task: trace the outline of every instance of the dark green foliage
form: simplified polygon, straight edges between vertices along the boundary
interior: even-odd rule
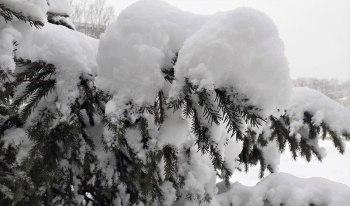
[[[12,10],[8,8],[3,4],[0,4],[0,16],[4,17],[5,21],[8,22],[13,20],[14,18],[15,17],[20,20],[25,21],[23,22],[28,22],[31,26],[35,26],[36,28],[40,28],[45,25],[44,24],[44,23],[40,21],[34,20],[30,17],[24,15],[20,12],[17,12]]]
[[[331,130],[329,126],[324,122],[316,125],[312,120],[313,114],[309,112],[304,112],[303,120],[303,125],[299,131],[295,131],[292,135],[290,131],[291,125],[290,118],[287,110],[286,113],[278,118],[273,116],[269,117],[268,123],[270,126],[271,135],[269,136],[268,141],[276,140],[277,145],[280,152],[284,152],[288,144],[292,156],[295,160],[299,156],[304,158],[310,162],[313,154],[319,161],[322,161],[322,156],[317,148],[315,148],[313,141],[319,137],[325,138],[330,137],[334,144],[334,145],[342,155],[344,151],[344,146],[341,138],[344,137],[349,139],[349,135],[347,133],[339,134]],[[264,177],[264,170],[267,169],[271,172],[273,172],[273,168],[268,165],[266,165],[261,148],[266,146],[267,141],[263,139],[264,133],[260,134],[257,138],[256,133],[248,130],[247,132],[251,136],[244,138],[243,149],[239,157],[240,157],[239,161],[244,165],[246,173],[248,170],[250,165],[255,165],[260,162],[260,177]],[[299,140],[295,137],[299,134]]]
[[[328,133],[341,153],[344,149],[338,134],[330,130],[324,122],[319,125],[313,123],[311,113],[305,112],[303,120],[305,125],[299,133],[301,137],[297,142],[296,134],[290,135],[290,119],[288,112],[280,117],[271,116],[266,120],[259,115],[260,109],[249,104],[249,100],[231,88],[219,88],[212,92],[193,84],[186,78],[181,97],[168,103],[164,92],[160,90],[153,105],[140,108],[129,101],[130,110],[126,110],[117,123],[105,116],[104,104],[112,97],[93,87],[93,77],[88,75],[82,76],[78,85],[80,96],[70,105],[71,115],[64,120],[60,120],[63,114],[48,105],[55,103],[55,98],[45,99],[49,94],[55,97],[56,67],[43,61],[33,62],[16,58],[17,69],[9,88],[13,89],[25,85],[25,90],[10,104],[2,106],[0,114],[7,116],[2,122],[0,129],[0,135],[11,128],[22,127],[28,118],[35,112],[30,125],[26,130],[33,145],[28,156],[19,167],[14,165],[17,149],[11,147],[1,150],[0,156],[6,157],[0,163],[0,173],[6,174],[6,178],[1,178],[0,183],[8,188],[13,198],[4,197],[5,193],[0,193],[5,203],[23,205],[75,204],[73,186],[76,193],[84,197],[86,204],[91,203],[95,205],[110,205],[113,199],[122,193],[117,185],[124,185],[130,197],[129,204],[142,202],[148,205],[155,203],[161,204],[165,197],[160,187],[166,181],[171,182],[180,198],[180,190],[184,185],[185,177],[178,175],[178,159],[181,154],[187,156],[189,165],[191,156],[190,148],[179,151],[171,145],[165,145],[160,149],[155,149],[151,140],[155,139],[149,129],[151,123],[145,114],[153,116],[154,124],[160,128],[167,117],[166,110],[182,110],[183,116],[191,121],[191,131],[195,137],[195,145],[201,154],[209,154],[214,168],[218,176],[223,179],[228,187],[232,171],[227,167],[217,144],[210,135],[210,126],[225,123],[230,136],[235,136],[237,140],[243,141],[243,147],[238,160],[247,172],[251,165],[260,164],[260,177],[264,177],[264,170],[274,172],[274,168],[266,163],[262,149],[271,141],[276,141],[279,151],[283,152],[288,144],[294,158],[300,155],[310,161],[313,154],[320,160],[322,155],[309,143],[323,133],[324,138]],[[114,183],[106,187],[103,168],[90,169],[92,165],[97,164],[98,160],[95,155],[96,143],[91,134],[91,128],[100,127],[101,123],[112,132],[115,143],[110,144],[102,139],[105,151],[114,154],[114,171],[118,176],[118,184]],[[146,159],[140,158],[136,152],[129,144],[126,134],[132,130],[139,131]],[[212,197],[208,194],[202,196],[189,192],[186,195],[187,200],[202,203],[210,202]],[[271,135],[267,138],[264,131],[259,135],[253,129],[268,123]],[[81,144],[87,145],[83,159],[79,158]],[[10,103],[11,91],[7,95],[3,95],[2,101]],[[15,168],[24,172],[24,176],[15,176],[13,172]],[[158,165],[164,161],[164,175]],[[38,111],[37,107],[41,102],[47,104]],[[139,117],[133,121],[130,115],[135,115]],[[249,126],[243,130],[243,122]],[[17,112],[19,107],[22,107],[21,112]],[[67,166],[62,165],[63,160]]]
[[[264,175],[265,169],[269,168],[270,172],[273,172],[272,168],[267,165],[263,156],[263,153],[259,147],[258,140],[258,138],[263,138],[261,136],[257,137],[257,133],[251,130],[248,130],[247,134],[244,138],[243,143],[243,147],[241,152],[239,155],[239,159],[240,163],[244,165],[244,172],[248,172],[249,167],[258,163],[260,163],[260,171],[259,176],[261,179]]]
[[[149,110],[152,115],[154,115],[154,121],[157,125],[161,125],[166,117],[165,113],[166,105],[166,100],[163,91],[159,91],[158,96],[155,102],[153,107]]]
[[[47,18],[48,22],[52,24],[64,26],[72,30],[74,30],[74,28],[68,23],[66,18],[70,17],[69,16],[65,14],[60,14],[49,12],[47,14]]]
[[[176,179],[177,163],[177,149],[170,145],[166,145],[163,149],[163,156],[165,164],[164,168],[165,170],[165,178],[169,180],[174,180]]]
[[[171,83],[175,80],[174,69],[174,67],[170,67],[172,68],[166,68],[162,69],[162,73],[163,73],[165,80],[166,80]],[[178,52],[176,52],[174,58],[173,58],[171,63],[174,65],[176,64],[178,56]]]
[[[42,61],[32,62],[28,60],[26,61],[22,59],[16,59],[16,64],[20,67],[19,72],[16,76],[16,79],[14,83],[17,86],[21,84],[26,84],[25,90],[20,96],[15,99],[14,104],[15,106],[19,107],[24,104],[26,104],[21,112],[21,116],[23,119],[27,119],[37,106],[40,100],[41,100],[48,96],[55,89],[55,85],[56,81],[53,78],[55,74],[55,69],[52,64],[48,64]]]
[[[222,118],[218,111],[214,108],[214,106],[210,101],[210,93],[205,89],[203,89],[199,91],[197,95],[198,97],[198,102],[199,106],[203,108],[204,112],[203,111],[204,118],[208,120],[212,126],[213,121],[215,124],[219,124]]]

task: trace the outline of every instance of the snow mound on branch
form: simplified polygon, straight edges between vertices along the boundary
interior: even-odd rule
[[[37,61],[42,60],[48,63],[50,63],[60,68],[66,67],[78,73],[84,72],[92,74],[96,72],[97,65],[95,60],[97,52],[98,40],[94,39],[83,34],[58,25],[46,24],[42,29],[32,29],[30,34],[26,34],[20,42],[18,42],[17,57],[19,57],[33,61]]]
[[[292,86],[289,74],[289,68],[287,60],[284,54],[284,45],[279,36],[278,30],[276,26],[268,16],[261,12],[250,8],[240,8],[228,12],[216,14],[198,31],[185,41],[184,45],[180,51],[177,64],[175,67],[175,76],[179,81],[175,82],[170,94],[172,98],[177,98],[181,91],[180,90],[184,82],[184,78],[188,78],[193,83],[199,85],[199,88],[204,88],[212,90],[214,86],[217,88],[235,88],[238,92],[246,95],[254,105],[258,105],[262,109],[269,109],[284,108],[288,102],[288,97]]]
[[[145,103],[154,102],[159,90],[164,86],[164,78],[160,69],[172,67],[171,60],[180,49],[184,41],[202,25],[207,18],[206,16],[197,15],[182,11],[164,2],[157,0],[144,0],[136,3],[121,12],[116,22],[112,23],[107,29],[105,34],[101,36],[97,60],[99,67],[99,75],[97,79],[97,86],[114,94],[118,93],[118,100],[114,101],[124,103],[131,99],[140,106]]]
[[[98,41],[83,34],[69,29],[65,27],[51,24],[46,24],[43,28],[39,29],[28,28],[24,29],[22,28],[21,32],[26,34],[18,43],[16,56],[25,60],[37,61],[41,60],[49,64],[55,65],[56,69],[56,89],[59,101],[61,103],[62,108],[60,108],[63,113],[69,115],[70,109],[69,111],[68,106],[79,94],[77,86],[79,82],[79,77],[83,75],[95,75],[97,65],[96,60]]]
[[[56,13],[56,14],[65,15],[71,16],[73,13],[73,11],[68,1],[66,0],[48,0],[49,6],[50,4],[49,12]]]
[[[344,206],[349,204],[350,200],[350,188],[345,185],[322,178],[299,178],[289,174],[283,173],[279,173],[275,174],[271,174],[260,182],[255,186],[251,187],[244,186],[237,182],[231,185],[230,190],[215,197],[222,206],[226,205],[245,206],[250,205],[254,206],[275,205],[279,205],[283,203],[287,206],[297,206],[313,204],[315,205]],[[266,199],[270,204],[265,204]]]
[[[46,22],[46,11],[47,13],[49,7],[48,6],[46,0],[0,0],[0,4],[2,4],[7,8],[11,9],[13,11],[20,13],[25,16],[30,18],[33,20],[37,21]],[[0,18],[2,18],[1,15]]]
[[[295,120],[297,121],[303,119],[304,112],[308,111],[313,114],[313,124],[320,125],[323,121],[329,126],[331,130],[335,132],[339,135],[346,133],[350,134],[350,127],[349,129],[350,121],[350,110],[344,107],[331,99],[325,95],[313,89],[308,88],[304,87],[295,87],[292,92],[292,99],[290,107],[287,112],[290,114],[291,121]],[[301,125],[296,123],[292,125]]]

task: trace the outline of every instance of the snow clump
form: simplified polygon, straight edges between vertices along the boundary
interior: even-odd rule
[[[241,94],[246,95],[252,104],[271,114],[271,110],[282,109],[287,106],[292,85],[289,75],[289,69],[288,62],[285,56],[283,43],[279,36],[278,30],[276,26],[270,18],[262,12],[248,8],[240,8],[228,12],[216,14],[194,34],[186,40],[180,51],[177,63],[175,67],[175,76],[178,81],[175,82],[170,93],[171,97],[176,99],[181,92],[181,87],[184,83],[184,78],[188,78],[192,83],[209,90],[213,90],[214,84],[216,88],[233,88]]]

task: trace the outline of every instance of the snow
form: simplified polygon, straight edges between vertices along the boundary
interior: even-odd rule
[[[212,205],[217,205],[228,206],[231,202],[235,206],[264,206],[279,205],[284,202],[286,206],[300,206],[302,205],[309,206],[309,202],[318,205],[323,205],[346,206],[350,200],[350,164],[349,160],[350,156],[350,149],[344,155],[340,155],[338,151],[334,148],[333,144],[330,140],[320,141],[320,146],[324,147],[328,153],[327,157],[321,162],[313,158],[310,163],[303,159],[294,160],[291,153],[286,150],[281,156],[281,162],[279,166],[280,173],[275,173],[268,176],[262,180],[258,179],[259,171],[259,166],[250,167],[248,173],[235,171],[231,179],[232,185],[227,189],[223,182],[217,183],[218,193],[214,197]],[[185,199],[183,198],[174,204],[176,206],[185,205]],[[268,199],[271,204],[263,204],[265,199]],[[350,142],[345,143],[350,147]],[[187,202],[186,205],[192,205]]]
[[[171,182],[167,181],[165,181],[160,187],[164,195],[164,202],[163,200],[162,205],[167,206],[171,206],[176,199],[176,191],[173,186]]]
[[[84,72],[91,74],[95,74],[97,65],[95,60],[97,52],[98,40],[89,37],[83,34],[58,25],[47,24],[41,29],[33,29],[30,34],[26,34],[20,42],[16,53],[19,57],[35,61],[41,60],[55,65],[60,68],[68,68],[72,71],[79,72],[79,73]]]
[[[21,28],[22,33],[27,33],[18,43],[17,51],[16,52],[17,58],[21,58],[26,60],[37,61],[41,60],[47,63],[55,65],[56,69],[56,90],[58,97],[58,101],[57,106],[65,116],[69,116],[70,112],[69,105],[79,94],[77,86],[79,82],[79,77],[84,74],[87,77],[86,74],[96,75],[96,60],[98,41],[83,34],[69,29],[65,27],[51,24],[46,24],[43,28],[39,29],[28,28],[29,26]]]
[[[173,113],[171,110],[166,113],[168,117],[169,118],[166,118],[159,131],[159,144],[162,145],[170,144],[175,146],[180,149],[181,144],[185,142],[188,137],[187,137],[190,130],[189,129],[188,123],[184,120],[182,116],[181,111],[177,111]]]
[[[144,162],[146,162],[147,158],[147,156],[144,149],[143,151],[143,147],[142,138],[140,131],[136,129],[127,129],[125,133],[125,138],[128,143],[128,144],[133,151],[134,151],[138,158]]]
[[[216,194],[218,190],[215,185],[216,181],[216,173],[211,162],[211,160],[208,154],[203,155],[198,152],[197,146],[193,146],[191,149],[191,155],[189,162],[185,161],[180,163],[179,174],[185,177],[185,182],[184,189],[190,193],[201,199],[203,199],[206,193],[212,196]]]
[[[283,153],[281,155],[279,167],[279,172],[289,173],[295,176],[302,178],[320,177],[328,179],[332,181],[344,184],[350,187],[350,150],[347,149],[343,155],[339,154],[339,152],[333,145],[331,140],[319,141],[319,146],[325,148],[327,155],[320,163],[316,158],[312,158],[310,162],[307,162],[305,159],[299,158],[295,161],[292,156],[288,149]],[[232,182],[239,182],[244,185],[248,186],[252,186],[256,184],[260,181],[258,177],[259,173],[259,166],[253,166],[249,168],[249,172],[247,173],[235,171],[231,179]],[[350,148],[350,142],[345,142],[347,147]]]
[[[156,0],[145,0],[136,3],[121,12],[116,22],[110,24],[105,33],[101,37],[97,59],[99,67],[99,74],[96,83],[97,87],[110,92],[111,94],[116,95],[113,99],[111,103],[117,105],[116,107],[123,107],[122,105],[131,100],[135,105],[142,106],[153,103],[158,93],[164,86],[164,79],[160,69],[171,67],[171,60],[180,49],[186,38],[194,32],[203,24],[207,17],[193,14],[179,10],[166,3]],[[118,112],[115,116],[119,116]]]
[[[180,90],[186,77],[194,84],[211,92],[216,88],[233,89],[251,99],[249,103],[261,108],[265,115],[276,114],[277,110],[292,109],[292,127],[298,127],[299,115],[308,110],[314,113],[314,124],[320,124],[323,120],[331,124],[341,108],[324,102],[323,96],[320,107],[315,106],[314,95],[295,92],[299,89],[292,89],[287,58],[284,54],[284,46],[277,29],[272,20],[263,13],[249,8],[242,8],[210,16],[196,16],[176,9],[160,1],[145,0],[134,4],[122,12],[116,22],[112,23],[100,40],[97,57],[99,69],[96,84],[100,89],[110,92],[114,97],[106,104],[106,114],[114,124],[123,116],[124,111],[130,111],[130,118],[133,122],[139,117],[138,108],[154,103],[159,90],[164,90],[171,99],[177,99],[181,94]],[[320,178],[304,180],[279,172],[268,177],[257,186],[249,188],[236,183],[232,186],[233,189],[214,198],[211,205],[228,205],[229,201],[238,205],[263,205],[266,198],[273,204],[299,205],[310,203],[342,204],[343,196],[347,194],[347,187]],[[195,139],[189,132],[189,121],[178,112],[166,114],[166,120],[155,134],[159,145],[171,144],[180,149],[192,146],[190,160],[179,159],[179,173],[185,177],[185,190],[202,198],[207,194],[214,195],[219,191],[213,184],[215,180],[215,172],[208,155],[201,155],[193,143]],[[242,142],[232,139],[225,143],[227,137],[224,124],[213,126],[210,132],[229,168],[233,171],[238,166],[236,160],[242,148]],[[262,149],[266,163],[276,171],[283,171],[284,155],[279,155],[276,142],[272,142]],[[176,79],[170,87],[171,92],[167,93],[169,86],[165,82],[160,70],[171,67],[170,61],[179,51],[175,72]],[[139,153],[139,159],[146,160],[140,142],[140,135],[129,129],[126,136],[131,148]],[[162,189],[168,196],[167,205],[173,201],[174,195],[171,184],[162,185]],[[310,188],[301,198],[297,199],[303,187]],[[319,187],[318,184],[327,184],[334,188],[331,192],[325,187]],[[321,151],[317,139],[311,143]],[[339,194],[339,198],[331,199],[329,195]],[[322,199],[315,199],[319,193],[323,195]],[[191,205],[183,202],[176,205]],[[344,193],[337,193],[340,187]],[[194,24],[187,28],[189,21]],[[327,112],[322,106],[327,106]],[[317,185],[316,190],[310,190]],[[300,102],[305,98],[305,102]]]
[[[228,203],[234,203],[233,206],[263,206],[280,205],[281,202],[288,206],[300,206],[302,205],[309,206],[309,202],[318,205],[323,205],[346,206],[350,200],[350,150],[347,150],[344,155],[340,155],[338,151],[334,148],[333,144],[329,139],[318,143],[327,150],[328,156],[321,162],[313,158],[310,163],[303,159],[294,160],[291,153],[286,150],[281,156],[279,168],[280,173],[271,174],[262,180],[258,179],[259,171],[259,166],[250,167],[248,173],[235,171],[230,181],[235,182],[227,189],[222,181],[217,184],[219,190],[214,199],[222,206],[231,205]],[[178,206],[183,205],[186,200],[182,199],[174,204]],[[268,199],[271,204],[263,204],[264,199]],[[347,146],[350,147],[350,142],[346,142]]]
[[[347,205],[350,201],[350,188],[342,184],[333,182],[327,179],[314,177],[306,179],[302,178],[298,178],[292,175],[285,173],[279,173],[275,174],[271,174],[253,187],[247,187],[237,183],[232,184],[229,191],[218,196],[218,201],[223,205],[230,205],[230,203],[239,206],[263,206],[266,199],[272,205],[279,205],[282,203],[287,206],[300,206],[304,205],[307,206],[312,203],[316,205],[327,205],[332,206]]]
[[[298,87],[293,89],[292,96],[292,101],[289,110],[291,121],[297,121],[301,119],[305,111],[309,111],[314,115],[312,120],[315,125],[319,125],[322,121],[328,124],[333,131],[340,135],[344,133],[350,134],[350,113],[349,109],[337,103],[318,91],[309,88],[303,87]],[[301,125],[296,122],[294,130],[297,131]]]
[[[44,22],[46,22],[46,13],[48,9],[48,6],[46,0],[0,0],[0,4],[4,5],[5,7],[10,9],[13,11],[20,13],[25,16],[30,18],[32,20]]]
[[[48,11],[52,13],[63,15],[66,15],[71,16],[73,13],[73,11],[68,1],[66,0],[48,0],[49,5],[50,7]]]
[[[13,72],[15,70],[15,66],[16,66],[13,58],[13,54],[14,46],[13,42],[21,38],[21,34],[16,30],[14,28],[8,27],[10,28],[5,28],[0,31],[0,68],[4,70],[5,71],[9,71]]]
[[[278,149],[278,145],[277,140],[276,140],[269,142],[265,147],[259,148],[262,150],[264,159],[265,159],[266,165],[268,165],[272,168],[274,172],[278,172],[279,171],[280,159],[280,153]]]
[[[251,103],[268,112],[278,108],[282,109],[286,107],[291,89],[291,82],[289,76],[289,69],[287,60],[284,54],[284,48],[283,43],[279,36],[277,28],[270,18],[262,12],[253,9],[245,8],[242,8],[223,13],[219,13],[210,18],[199,30],[186,40],[180,51],[177,63],[175,67],[175,76],[178,81],[175,82],[170,93],[171,98],[177,99],[181,93],[180,90],[184,82],[184,78],[189,78],[190,81],[202,88],[213,90],[213,84],[218,88],[228,88],[232,87],[249,98]]]
[[[30,150],[30,149],[33,145],[33,144],[29,139],[27,135],[25,130],[21,128],[17,128],[12,130],[7,130],[4,134],[4,135],[1,139],[4,144],[3,147],[7,149],[8,149],[9,146],[11,146],[15,148],[20,147],[24,149],[19,150],[19,152],[16,157],[16,162],[19,164],[26,158],[28,157]]]
[[[283,204],[293,206],[313,204],[346,205],[350,200],[350,189],[344,185],[320,178],[305,179],[282,173],[271,174],[254,187],[244,186],[237,182],[232,184],[229,190],[216,187],[216,173],[209,154],[202,154],[195,143],[196,136],[190,133],[191,120],[187,119],[178,111],[166,111],[167,118],[161,126],[153,124],[151,117],[139,112],[141,107],[152,105],[161,89],[170,99],[179,97],[186,77],[194,84],[211,92],[216,88],[222,88],[239,93],[249,98],[249,103],[261,108],[265,115],[273,114],[278,110],[288,109],[292,124],[292,131],[297,132],[302,126],[303,112],[308,111],[313,114],[313,123],[319,125],[323,122],[329,124],[331,129],[339,134],[349,131],[350,111],[314,90],[303,88],[292,89],[289,73],[288,61],[285,56],[283,43],[272,20],[263,13],[252,9],[242,8],[210,16],[203,16],[181,11],[159,0],[144,0],[134,4],[122,12],[116,22],[112,23],[99,41],[61,26],[48,24],[38,31],[25,23],[17,22],[3,29],[4,21],[0,18],[0,67],[11,71],[15,69],[12,53],[14,49],[13,41],[17,41],[18,45],[16,53],[17,57],[34,61],[42,60],[56,66],[56,88],[57,102],[54,96],[50,96],[38,105],[37,110],[45,106],[58,108],[64,116],[59,119],[65,121],[70,114],[70,105],[80,95],[77,87],[81,74],[92,79],[96,76],[96,87],[112,94],[112,98],[105,106],[106,115],[112,123],[117,124],[127,110],[132,124],[142,115],[149,120],[149,132],[153,138],[148,144],[149,150],[169,144],[174,145],[179,152],[178,172],[184,179],[184,190],[202,199],[207,195],[214,197],[210,205],[265,205],[266,198],[273,205]],[[111,187],[116,185],[121,196],[114,199],[115,204],[127,204],[130,197],[125,186],[119,182],[114,153],[103,151],[104,143],[110,147],[118,146],[115,134],[104,127],[100,121],[95,127],[88,128],[92,135],[96,148],[95,154],[98,162],[90,167],[91,172],[102,168],[101,175],[105,177],[101,184]],[[211,127],[212,140],[217,146],[229,169],[235,171],[233,179],[244,183],[244,179],[235,170],[238,165],[236,160],[242,148],[242,143],[232,138],[226,142],[228,135],[222,122]],[[293,172],[293,168],[302,169],[298,166],[292,166],[290,153],[279,154],[276,142],[272,142],[262,149],[266,163],[277,171]],[[8,7],[34,18],[44,20],[48,8],[45,0],[16,1],[0,1]],[[7,131],[2,139],[5,148],[11,145],[31,148],[25,129],[30,123],[29,119],[24,127]],[[135,128],[125,130],[126,142],[142,162],[147,162],[147,154],[142,142],[142,134]],[[348,174],[333,172],[339,168],[344,172],[345,159],[335,158],[331,152],[328,156],[331,160],[327,167],[332,167],[332,177],[341,182],[349,179]],[[176,192],[171,182],[165,182],[159,187],[165,195],[163,205],[172,205],[176,197]],[[171,68],[171,59],[179,52],[177,63],[174,68],[176,80],[171,85],[165,81],[161,70]],[[68,1],[50,0],[50,12],[69,14]],[[81,161],[91,148],[82,140],[78,151]],[[303,166],[302,170],[316,177],[316,172],[325,170]],[[308,143],[319,150],[324,151],[316,138]],[[18,163],[26,156],[29,150],[22,150],[17,158]],[[74,188],[78,188],[81,183],[74,175]],[[83,197],[74,190],[77,199],[83,202]],[[190,156],[184,156],[186,148],[190,148]],[[61,167],[67,166],[67,161],[60,161]],[[248,183],[258,182],[248,177]],[[335,166],[340,159],[343,165]],[[176,203],[184,205],[191,205],[191,203]],[[305,177],[294,171],[300,177]],[[258,170],[253,167],[250,171]],[[94,177],[89,181],[94,182]]]

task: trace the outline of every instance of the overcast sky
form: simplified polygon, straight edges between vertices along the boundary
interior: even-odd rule
[[[350,63],[349,65],[350,54],[349,50],[350,46],[349,22],[350,4],[348,0],[267,0],[186,0],[164,0],[167,2],[181,9],[195,13],[202,14],[214,14],[221,11],[227,11],[238,7],[245,6],[256,8],[264,12],[272,18],[279,28],[280,35],[285,44],[286,54],[290,64],[290,73],[292,78],[303,77],[336,78],[344,80],[350,78]],[[113,4],[118,13],[137,0],[107,0],[109,4]]]

